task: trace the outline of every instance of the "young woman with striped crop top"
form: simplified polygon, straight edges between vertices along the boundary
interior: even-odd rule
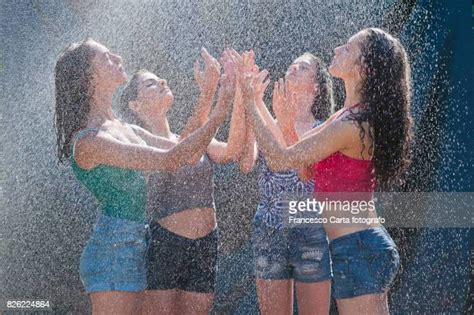
[[[267,165],[261,154],[257,164],[257,175],[260,199],[253,223],[252,245],[254,253],[258,300],[262,314],[293,313],[293,288],[296,288],[296,295],[299,314],[324,314],[329,312],[331,275],[329,248],[326,234],[321,224],[296,228],[291,228],[284,222],[285,216],[283,198],[290,196],[297,196],[313,193],[314,181],[307,178],[301,180],[299,176],[307,177],[292,170],[274,172]],[[284,78],[274,83],[272,105],[276,120],[268,112],[263,101],[263,94],[268,81],[263,82],[265,72],[261,73],[257,88],[257,106],[276,140],[284,147],[292,145],[305,133],[311,130],[328,118],[334,107],[331,77],[321,60],[312,54],[306,53],[296,59],[289,67]],[[250,127],[246,147],[250,149],[244,152],[241,163],[245,163],[249,153],[254,146],[255,140]],[[255,150],[250,163],[258,158]],[[284,108],[289,107],[289,112]],[[291,133],[295,129],[297,133]]]

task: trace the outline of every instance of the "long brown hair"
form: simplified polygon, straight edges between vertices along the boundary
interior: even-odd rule
[[[316,96],[312,106],[311,111],[315,119],[322,121],[326,120],[334,111],[335,106],[333,92],[333,84],[332,79],[325,64],[321,59],[310,53],[306,53],[302,56],[308,57],[313,63],[315,67],[315,80],[317,81],[319,88],[319,92]]]
[[[92,75],[92,68],[91,63],[94,53],[87,43],[92,39],[87,39],[80,42],[71,44],[65,48],[58,60],[55,67],[55,124],[57,140],[57,153],[59,162],[63,163],[65,159],[69,158],[71,154],[70,149],[72,134],[84,127],[87,123],[87,117],[90,111],[90,105],[93,92],[93,86],[91,85]]]
[[[121,118],[128,123],[137,125],[141,127],[145,128],[145,124],[133,110],[129,106],[129,102],[137,99],[138,95],[139,80],[140,76],[146,73],[151,73],[145,69],[141,69],[134,74],[125,87],[121,94],[118,108],[118,112]]]
[[[360,136],[363,143],[365,132],[361,122],[368,122],[369,128],[368,132],[371,142],[369,150],[373,156],[376,177],[378,185],[383,188],[399,179],[410,163],[410,151],[412,120],[410,112],[411,92],[411,74],[410,65],[406,51],[398,40],[379,28],[370,28],[365,30],[367,34],[361,43],[361,53],[360,60],[363,70],[363,81],[361,85],[361,91],[363,107],[359,114],[351,113],[348,118],[357,121],[360,129]]]

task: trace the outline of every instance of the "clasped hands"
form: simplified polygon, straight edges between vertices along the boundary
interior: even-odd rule
[[[225,49],[218,62],[205,48],[201,48],[201,56],[204,61],[204,68],[202,71],[199,59],[194,62],[194,77],[202,94],[213,97],[220,82],[219,99],[227,104],[232,104],[231,99],[238,99],[243,105],[246,111],[250,110],[258,104],[264,104],[263,100],[265,92],[271,81],[268,77],[269,73],[266,69],[260,70],[255,61],[255,55],[253,50],[245,51],[240,54],[234,49],[231,48]],[[272,109],[278,121],[293,124],[295,119],[296,111],[296,93],[291,91],[287,81],[282,78],[274,82],[272,97]],[[228,106],[225,111],[227,114],[232,106]],[[225,69],[221,75],[221,68]],[[234,102],[234,105],[239,102]]]

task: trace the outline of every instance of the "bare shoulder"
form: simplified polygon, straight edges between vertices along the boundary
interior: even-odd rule
[[[76,141],[73,145],[73,150],[74,158],[76,162],[81,168],[88,169],[92,168],[98,164],[95,161],[95,156],[99,149],[104,146],[119,141],[102,128],[97,128],[96,132],[89,132]]]
[[[369,132],[369,123],[366,121],[358,121],[351,115],[354,113],[358,114],[358,111],[354,111],[351,113],[349,112],[342,114],[340,118],[336,121],[340,126],[344,133],[344,137],[346,137],[347,151],[342,152],[348,156],[352,156],[356,158],[360,158],[360,154],[361,150],[368,156],[370,156],[369,152],[369,148],[371,143],[371,136]]]
[[[147,142],[151,141],[152,142],[155,140],[159,141],[164,142],[171,145],[177,144],[179,141],[179,137],[172,136],[171,138],[164,137],[160,136],[158,136],[143,128],[139,126],[131,124],[127,124],[134,132],[137,136],[141,138],[145,141]]]
[[[358,125],[356,121],[349,119],[344,119],[345,114],[344,114],[339,117],[340,118],[334,120],[327,125],[323,130],[326,130],[332,132],[336,132],[339,134],[343,134],[347,136],[357,131],[358,129]]]
[[[343,126],[346,128],[351,129],[356,132],[360,132],[362,127],[366,133],[368,130],[369,126],[368,122],[364,121],[359,122],[355,119],[354,118],[354,113],[355,115],[359,114],[360,110],[361,109],[354,109],[345,112],[337,118],[339,119],[335,120],[335,122],[340,122],[342,127]]]
[[[112,136],[107,130],[99,129],[94,133],[89,133],[77,140],[75,144],[75,148],[76,156],[80,152],[87,150],[92,150],[98,146],[115,143],[120,143],[121,141]]]

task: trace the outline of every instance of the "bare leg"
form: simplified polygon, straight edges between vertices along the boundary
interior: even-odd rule
[[[205,293],[191,292],[179,290],[178,307],[179,305],[179,314],[188,315],[194,315],[194,314],[198,315],[202,314],[203,315],[207,315],[212,305],[214,294],[212,293]]]
[[[149,290],[145,291],[144,296],[144,302],[142,314],[145,315],[157,314],[158,313],[166,315],[170,315],[179,314],[178,303],[178,299],[179,295],[178,290],[175,289],[171,290]]]
[[[328,314],[330,306],[330,296],[331,280],[326,280],[328,281],[324,281],[313,283],[296,282],[296,289],[298,309],[298,314],[302,315],[323,314]]]
[[[257,279],[257,292],[260,309],[262,315],[278,315],[280,314],[284,315],[293,314],[293,281],[288,279],[280,280],[271,280]]]
[[[96,292],[90,294],[92,305],[92,311],[94,315],[105,315],[110,314],[123,315],[136,314],[141,312],[142,301],[143,297],[142,292],[132,292],[110,291],[104,291],[100,292]]]
[[[340,315],[353,314],[367,314],[388,315],[389,311],[387,295],[385,292],[380,294],[369,294],[347,299],[338,299],[337,304],[338,310]]]

